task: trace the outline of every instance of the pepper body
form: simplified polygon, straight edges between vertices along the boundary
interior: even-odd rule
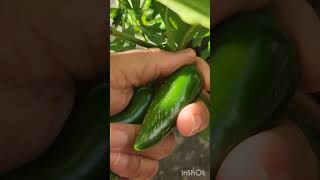
[[[15,170],[12,171],[0,177],[1,180],[82,180],[103,179],[107,179],[106,160],[106,153],[109,146],[109,141],[106,134],[107,130],[106,121],[108,114],[108,86],[104,84],[80,97],[79,101],[62,131],[54,143],[46,152],[36,159]]]
[[[123,111],[116,115],[110,118],[111,122],[123,123],[130,124],[141,124],[148,108],[152,100],[153,95],[153,91],[150,87],[146,86],[147,87],[142,87],[137,89],[134,93],[132,98],[128,106]]]
[[[143,121],[141,129],[136,139],[134,146],[134,150],[140,151],[150,147],[156,144],[164,137],[170,133],[174,128],[176,124],[176,119],[181,109],[194,100],[199,94],[202,88],[203,82],[202,77],[199,72],[195,65],[188,65],[179,69],[166,79],[164,83],[156,93],[154,98],[151,103],[149,107],[146,115]]]
[[[265,18],[265,15],[255,14],[247,14],[233,17],[220,25],[214,29],[213,49],[212,64],[211,64],[213,71],[211,79],[213,80],[212,112],[211,129],[211,154],[212,176],[214,176],[227,153],[236,145],[271,124],[275,114],[281,107],[285,106],[287,101],[293,94],[295,88],[296,70],[296,61],[295,54],[291,45],[285,36],[279,29],[276,24],[272,22],[272,18]]]

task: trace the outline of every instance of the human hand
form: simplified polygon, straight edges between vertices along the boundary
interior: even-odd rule
[[[0,173],[13,169],[33,159],[45,150],[54,140],[63,126],[73,107],[74,91],[74,85],[76,81],[99,79],[106,76],[107,65],[105,45],[105,26],[103,4],[98,1],[79,1],[75,2],[57,1],[44,1],[38,2],[32,1],[24,2],[13,0],[0,2],[0,20],[1,24],[0,33],[0,147]]]
[[[282,124],[270,130],[260,133],[249,138],[237,146],[229,153],[219,169],[216,180],[234,180],[268,179],[277,180],[288,179],[292,180],[307,179],[313,180],[319,178],[318,164],[317,159],[310,146],[306,138],[298,127],[287,119],[284,119]],[[277,19],[286,31],[288,32],[289,36],[296,46],[299,56],[299,65],[301,73],[301,78],[299,82],[299,88],[305,92],[312,92],[320,90],[320,82],[318,78],[320,75],[319,66],[320,68],[320,47],[317,45],[320,40],[320,24],[319,19],[305,0],[285,0],[281,1],[273,0],[244,0],[240,1],[234,0],[227,0],[221,1],[217,0],[213,6],[215,10],[216,24],[220,23],[226,18],[238,12],[248,11],[261,8],[267,3],[271,3],[271,6]]]
[[[195,52],[190,49],[183,50],[179,52],[175,53],[168,52],[157,49],[148,49],[146,50],[134,50],[120,53],[112,54],[110,62],[110,114],[111,116],[122,111],[128,105],[133,93],[134,87],[139,87],[144,85],[151,81],[168,76],[176,70],[184,65],[195,63],[204,77],[204,91],[210,91],[210,72],[209,65],[201,59],[196,57]],[[161,142],[153,147],[142,152],[135,152],[132,147],[140,126],[136,125],[110,123],[110,167],[113,172],[123,177],[142,179],[148,179],[154,176],[158,169],[158,161],[171,153],[175,145],[175,139],[172,134],[163,139]],[[179,114],[177,120],[177,128],[183,136],[191,136],[204,129],[208,126],[209,114],[208,110],[203,102],[197,101],[186,106]]]

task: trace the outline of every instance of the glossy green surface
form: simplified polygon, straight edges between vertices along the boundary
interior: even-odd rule
[[[122,123],[133,124],[141,124],[153,97],[153,91],[151,88],[147,87],[141,87],[143,88],[139,88],[135,91],[133,96],[129,104],[125,109],[125,110],[114,116],[110,118],[111,123],[112,122]]]
[[[201,76],[195,65],[188,65],[181,68],[174,73],[170,76],[168,78],[156,93],[154,98],[151,104],[143,121],[141,129],[139,134],[136,139],[134,146],[134,150],[140,151],[150,147],[158,143],[159,141],[173,130],[175,126],[177,117],[182,108],[184,107],[196,98],[199,94],[202,88],[203,81]]]
[[[225,156],[233,147],[252,135],[260,131],[271,123],[272,117],[286,102],[293,94],[295,85],[296,65],[295,55],[290,44],[274,23],[268,18],[259,14],[247,14],[236,16],[214,28],[213,50],[212,65],[213,72],[211,76],[213,88],[212,104],[211,129],[211,155],[212,171],[211,176],[215,176],[218,169]]]
[[[109,146],[109,140],[106,133],[107,132],[106,119],[108,115],[108,85],[103,85],[80,98],[78,104],[75,108],[69,120],[66,124],[60,135],[50,149],[37,159],[13,171],[6,175],[0,177],[1,180],[96,180],[107,179],[108,175],[107,170],[107,160],[106,153]]]

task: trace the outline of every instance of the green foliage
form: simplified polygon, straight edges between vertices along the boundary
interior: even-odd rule
[[[210,1],[208,0],[157,0],[172,10],[180,16],[182,20],[188,23],[188,24],[197,25],[199,24],[208,29],[210,29]]]
[[[117,7],[112,7],[110,10],[110,29],[113,36],[110,46],[111,53],[124,51],[137,48],[137,45],[148,48],[155,47],[170,51],[175,51],[189,47],[195,49],[202,58],[207,59],[210,55],[209,41],[210,35],[209,27],[200,21],[199,23],[195,23],[195,18],[199,18],[194,14],[201,14],[205,17],[210,11],[209,0],[201,0],[201,3],[194,3],[191,1],[176,1],[173,3],[169,1],[143,0],[117,0]],[[184,16],[190,16],[188,20]],[[177,10],[177,7],[183,7],[184,7]],[[198,5],[200,7],[193,7]]]

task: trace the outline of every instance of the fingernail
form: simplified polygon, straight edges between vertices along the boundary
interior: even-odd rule
[[[193,135],[199,131],[202,120],[202,118],[200,116],[196,115],[192,117],[192,128],[191,135]]]
[[[128,142],[128,138],[127,134],[123,131],[119,130],[114,130],[112,131],[111,129],[110,136],[111,134],[110,140],[111,138],[110,143],[110,147],[112,147],[112,149],[120,149],[125,146]]]
[[[194,50],[193,50],[190,48],[186,49],[184,49],[177,52],[177,53],[182,54],[187,54],[190,55],[188,54],[192,55],[195,54]]]

